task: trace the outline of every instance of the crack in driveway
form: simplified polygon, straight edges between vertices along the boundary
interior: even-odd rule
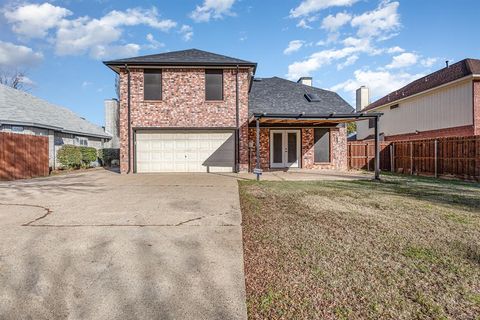
[[[41,208],[47,211],[45,214],[35,219],[21,225],[21,226],[36,227],[54,227],[65,228],[72,227],[70,228],[79,227],[166,227],[191,226],[200,227],[206,225],[186,225],[187,223],[200,220],[206,218],[227,215],[233,213],[227,212],[216,215],[207,215],[194,218],[183,221],[176,224],[33,224],[49,215],[53,211],[48,208],[37,205],[17,204],[0,204],[0,205],[4,205],[6,206],[10,205],[15,206],[23,206]],[[237,226],[234,224],[216,224],[213,226]]]
[[[38,205],[26,204],[16,204],[0,203],[0,205],[5,206],[14,206],[31,207],[38,208],[42,209],[46,211],[45,214],[30,221],[21,225],[22,226],[29,226],[33,223],[45,218],[53,212],[52,210],[46,207]]]
[[[33,223],[37,222],[45,218],[53,212],[51,209],[40,205],[24,204],[16,204],[0,203],[0,205],[5,206],[18,206],[39,208],[45,210],[45,214],[30,221],[21,225],[21,226],[36,227],[173,227],[182,226],[190,222],[195,221],[201,220],[205,218],[221,216],[225,215],[232,214],[231,212],[227,212],[215,215],[207,215],[189,219],[175,224],[37,224],[33,225]],[[214,226],[236,226],[233,224],[218,224]],[[202,226],[200,225],[187,225],[190,226]]]

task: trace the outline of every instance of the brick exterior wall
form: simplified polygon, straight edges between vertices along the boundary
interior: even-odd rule
[[[224,69],[224,101],[205,101],[205,72],[203,68],[164,68],[162,72],[162,101],[143,101],[144,94],[143,69],[130,69],[131,80],[131,130],[130,134],[132,145],[130,156],[133,171],[134,161],[133,138],[133,129],[140,128],[236,128],[236,69]],[[239,84],[239,100],[240,136],[239,146],[240,152],[240,170],[246,170],[248,166],[248,104],[249,74],[252,69],[241,68],[238,76]],[[128,166],[128,121],[127,102],[128,80],[127,73],[123,68],[120,74],[120,166],[121,173],[127,172]]]
[[[347,135],[346,128],[332,128],[330,131],[330,145],[331,163],[314,163],[314,128],[300,128],[301,140],[301,167],[305,169],[325,169],[346,170],[348,169],[347,158]],[[260,158],[261,168],[266,171],[270,171],[270,128],[260,128]],[[250,128],[249,133],[249,140],[253,142],[253,148],[250,149],[250,168],[253,169],[256,165],[256,128]]]
[[[474,126],[473,132],[474,131],[473,135],[480,135],[480,81],[473,81],[473,93],[474,123],[473,122]]]
[[[330,163],[314,163],[314,128],[306,128],[302,130],[302,167],[308,169],[326,169],[347,170],[347,137],[346,128],[334,128],[330,129]]]
[[[440,129],[436,130],[426,131],[419,132],[418,134],[414,133],[386,136],[384,141],[393,141],[412,140],[427,139],[445,137],[469,136],[474,135],[474,126],[470,125],[465,126],[450,128]]]
[[[270,167],[270,128],[260,128],[260,159],[261,169],[268,171]],[[249,128],[249,141],[253,142],[253,148],[249,148],[250,156],[250,171],[257,166],[256,165],[256,128]]]

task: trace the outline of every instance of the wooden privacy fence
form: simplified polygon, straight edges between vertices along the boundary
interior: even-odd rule
[[[375,152],[375,145],[374,141],[369,141],[361,142],[353,141],[348,143],[348,163],[349,169],[362,169],[372,171],[376,168],[374,166]],[[384,171],[387,170],[391,170],[390,165],[390,154],[389,143],[385,142],[380,142],[380,169]]]
[[[480,136],[470,136],[466,137],[456,137],[432,139],[402,141],[386,142],[380,142],[380,168],[384,171],[389,171],[407,174],[412,174],[436,176],[453,176],[464,179],[480,181]],[[374,154],[375,150],[373,141],[358,142],[348,142],[348,160],[349,168],[370,170],[374,170]]]
[[[9,180],[29,178],[49,175],[49,144],[48,137],[10,133],[0,133],[0,180]]]

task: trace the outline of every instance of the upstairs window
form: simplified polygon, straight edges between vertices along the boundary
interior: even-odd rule
[[[162,74],[161,70],[150,69],[150,70],[146,69],[144,72],[144,100],[162,100]]]
[[[372,128],[376,127],[375,126],[375,118],[369,118],[369,129]]]
[[[205,95],[207,101],[223,100],[223,70],[213,69],[206,69],[205,72]]]
[[[330,129],[326,128],[314,128],[314,162],[319,163],[323,162],[327,163],[330,162]]]

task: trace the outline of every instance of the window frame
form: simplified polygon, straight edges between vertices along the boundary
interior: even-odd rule
[[[204,75],[205,87],[205,94],[204,98],[206,102],[223,102],[224,100],[225,95],[224,92],[224,70],[222,69],[205,69]],[[221,74],[221,99],[208,99],[207,96],[207,73],[213,71],[213,73],[216,73]]]
[[[79,146],[87,146],[88,148],[88,138],[84,137],[82,137],[76,136],[75,139]]]
[[[313,135],[313,152],[314,164],[331,164],[332,160],[332,132],[331,128],[326,128],[319,127],[312,129],[314,130]],[[316,143],[315,138],[316,137],[315,132],[317,130],[327,130],[328,136],[328,149],[329,153],[328,157],[328,161],[317,161],[315,158],[315,147]]]
[[[162,101],[163,99],[163,71],[162,69],[158,69],[152,68],[150,69],[144,69],[143,72],[143,101]],[[145,74],[150,74],[148,73],[155,74],[159,74],[160,76],[160,98],[158,99],[150,99],[152,98],[147,99],[146,96],[146,82],[145,84],[146,79]]]
[[[375,118],[369,118],[368,123],[368,128],[370,129],[375,128]]]

